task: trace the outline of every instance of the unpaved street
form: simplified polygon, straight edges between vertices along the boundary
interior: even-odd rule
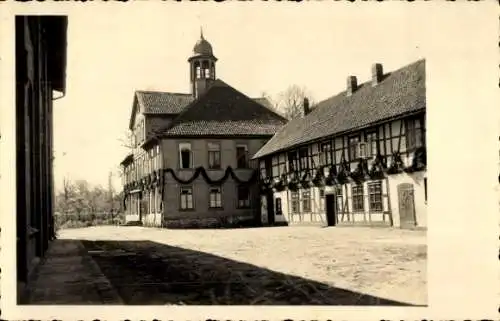
[[[126,304],[340,304],[344,305],[399,304],[427,305],[426,265],[427,261],[425,232],[383,228],[342,227],[336,228],[296,227],[208,230],[172,230],[137,227],[108,227],[62,230],[58,238],[76,239],[92,241],[82,243]]]

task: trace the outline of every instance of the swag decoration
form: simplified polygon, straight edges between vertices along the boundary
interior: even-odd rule
[[[236,176],[232,168],[228,166],[225,171],[223,176],[219,179],[214,180],[209,177],[204,167],[200,167],[196,168],[194,173],[192,177],[188,180],[184,180],[178,177],[173,169],[168,168],[163,171],[171,174],[175,181],[181,184],[190,184],[194,181],[201,175],[205,181],[207,183],[211,185],[218,185],[222,184],[230,177],[239,184],[250,184],[254,183],[257,179],[257,171],[254,170],[251,176],[248,180],[242,180]]]
[[[270,190],[272,189],[272,182],[270,178],[266,177],[266,178],[261,179],[259,186],[259,187],[261,194],[265,194],[266,193]]]
[[[388,174],[396,174],[401,173],[404,169],[404,164],[400,153],[396,151],[392,153],[392,161],[387,171]]]
[[[351,172],[350,171],[350,176],[353,180],[354,181],[358,183],[363,182],[361,181],[366,180],[370,179],[368,172],[369,172],[368,167],[367,161],[365,159],[361,159],[358,163],[355,169]]]
[[[413,172],[423,170],[426,168],[426,151],[425,147],[420,147],[415,150],[415,151],[412,156],[411,163],[408,167],[404,168],[405,172]]]
[[[349,182],[350,174],[350,166],[346,160],[343,160],[341,163],[339,171],[336,177],[336,182],[340,184],[344,184],[348,182]]]
[[[316,172],[312,180],[312,184],[316,187],[324,187],[326,184],[326,179],[324,173],[325,166],[321,166]]]
[[[370,167],[368,174],[371,178],[384,178],[387,167],[386,169],[386,164],[384,159],[382,155],[381,154],[377,154]]]
[[[312,185],[312,179],[311,174],[309,168],[302,176],[300,180],[300,186],[307,189],[308,187],[309,189]]]
[[[329,172],[327,177],[325,179],[325,185],[329,186],[333,186],[336,182],[338,173],[335,165],[331,165],[330,169],[329,167]]]
[[[300,182],[299,178],[297,173],[293,173],[291,179],[288,180],[288,189],[295,192],[299,190]]]
[[[280,192],[285,190],[286,188],[286,183],[287,177],[286,179],[286,174],[282,174],[280,177],[273,182],[272,187],[273,191],[275,191]]]

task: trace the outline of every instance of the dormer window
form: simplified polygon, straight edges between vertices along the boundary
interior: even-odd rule
[[[191,144],[189,143],[180,143],[179,146],[179,157],[180,163],[179,165],[181,169],[187,169],[192,168],[192,155]]]

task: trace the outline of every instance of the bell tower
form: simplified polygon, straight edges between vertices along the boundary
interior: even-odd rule
[[[190,72],[191,92],[194,97],[197,98],[203,94],[210,86],[216,78],[216,70],[215,66],[217,59],[213,54],[212,46],[204,37],[202,29],[200,33],[200,38],[195,45],[193,49],[193,55],[188,60],[190,67]]]

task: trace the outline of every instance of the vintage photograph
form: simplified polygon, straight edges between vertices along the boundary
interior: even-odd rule
[[[441,130],[428,121],[428,99],[433,70],[428,61],[440,61],[429,38],[431,28],[421,29],[421,15],[405,6],[379,11],[353,10],[346,14],[336,14],[310,6],[243,10],[167,5],[152,12],[148,7],[127,10],[84,12],[15,15],[13,43],[15,56],[15,187],[15,269],[18,305],[177,306],[333,306],[428,307],[428,229],[432,229],[431,216],[440,214],[428,209],[434,172],[428,175],[428,158],[439,149],[428,150],[429,133]],[[274,28],[279,18],[281,28]]]
[[[64,304],[299,305],[426,305],[426,230],[427,225],[426,120],[426,58],[408,44],[404,55],[383,57],[368,64],[372,57],[333,62],[327,68],[305,57],[283,55],[284,65],[300,72],[300,67],[328,74],[333,86],[316,97],[312,82],[296,83],[273,72],[263,77],[273,77],[283,91],[266,90],[263,83],[245,79],[260,62],[252,51],[215,42],[209,35],[219,33],[208,25],[180,28],[162,38],[169,21],[155,21],[156,28],[143,30],[166,44],[126,45],[120,40],[108,42],[108,48],[90,47],[85,55],[77,51],[90,44],[78,29],[78,21],[64,16],[17,16],[16,21],[16,106],[18,114],[18,282],[26,282],[26,295],[19,298],[28,304]],[[121,47],[128,69],[101,62],[99,52],[111,50],[113,46]],[[131,34],[111,24],[99,37],[123,39]],[[159,67],[142,70],[154,50]],[[70,124],[58,123],[68,111],[61,108],[73,109]],[[347,64],[352,73],[332,72],[339,64]],[[28,281],[37,258],[46,257]],[[244,65],[240,73],[221,67]],[[75,160],[66,167],[64,157]],[[81,86],[71,92],[73,81]],[[123,78],[140,78],[129,82]],[[258,46],[258,40],[247,40]]]

